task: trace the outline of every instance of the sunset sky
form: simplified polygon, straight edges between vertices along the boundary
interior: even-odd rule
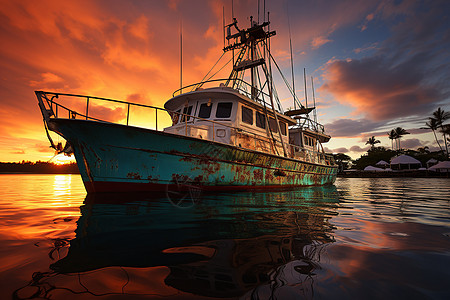
[[[0,41],[0,162],[49,160],[54,154],[49,146],[34,91],[41,90],[92,95],[132,101],[161,107],[179,86],[180,52],[179,26],[181,21],[183,29],[183,85],[199,82],[220,56],[223,48],[222,14],[224,8],[226,23],[231,23],[231,1],[186,0],[68,1],[0,0]],[[381,142],[381,146],[392,147],[386,133],[399,125],[411,133],[402,139],[402,147],[414,149],[425,146],[433,150],[438,149],[431,131],[421,129],[433,111],[440,107],[450,112],[450,0],[415,1],[319,0],[314,1],[266,0],[266,10],[270,11],[271,29],[278,31],[271,44],[274,57],[290,81],[289,22],[293,44],[296,88],[299,98],[304,99],[303,68],[314,78],[318,117],[332,138],[326,146],[329,151],[346,153],[356,159],[367,150],[366,139],[374,134]],[[242,28],[249,24],[249,15],[257,17],[258,0],[233,0],[234,14]],[[282,90],[279,94],[285,109],[292,106],[292,98]],[[308,98],[312,96],[308,81]],[[264,1],[260,0],[261,12]]]

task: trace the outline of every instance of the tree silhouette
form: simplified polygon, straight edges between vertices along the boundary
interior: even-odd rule
[[[371,149],[372,149],[376,146],[374,145],[381,142],[374,137],[376,136],[372,136],[371,139],[370,137],[366,143],[366,145],[369,144],[371,145]]]
[[[450,112],[445,112],[444,110],[439,107],[434,113],[433,111],[433,117],[436,121],[436,125],[441,129],[441,133],[443,133],[444,140],[447,156],[448,158],[448,149],[446,135],[445,127],[444,122],[449,119],[450,119]]]
[[[405,134],[409,134],[409,132],[408,132],[404,129],[400,127],[398,127],[394,129],[395,133],[397,137],[398,146],[398,150],[402,149],[401,148],[400,140],[402,136],[407,135]]]
[[[447,135],[446,142],[449,143],[450,143],[450,125],[443,125],[443,129],[442,127],[441,132],[442,133],[444,134],[444,139],[446,134]],[[449,156],[448,153],[448,149],[447,152],[447,157]]]
[[[388,134],[388,138],[391,139],[391,149],[394,150],[394,146],[393,143],[396,138],[397,140],[397,135],[394,129],[392,129]]]
[[[436,134],[436,130],[438,129],[438,125],[436,119],[435,119],[431,117],[430,116],[429,120],[425,125],[432,130],[435,137],[435,139],[441,151],[442,151],[442,148],[440,144]]]
[[[423,146],[425,147],[420,147],[416,150],[420,153],[423,154],[430,153],[429,148],[428,146]]]
[[[339,172],[341,172],[347,168],[349,164],[352,160],[351,157],[345,154],[341,153],[338,153],[333,155],[337,164],[338,164],[339,168]]]

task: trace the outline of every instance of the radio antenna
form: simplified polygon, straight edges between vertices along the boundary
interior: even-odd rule
[[[222,14],[223,20],[223,46],[225,49],[225,18],[224,5],[223,7],[223,16]]]
[[[313,76],[311,76],[312,89],[313,97],[313,101],[314,105],[313,103],[315,109],[314,110],[314,119],[316,125],[317,123],[317,115],[316,110],[317,112],[315,97],[315,93],[313,80]]]
[[[305,96],[305,105],[306,103],[305,107],[308,108],[307,90],[306,77],[306,68],[304,68],[304,80]]]
[[[182,75],[183,59],[182,60],[183,54],[183,50],[182,43],[183,45],[182,32],[182,18],[180,21],[180,93],[183,91],[181,90],[183,86],[182,85]]]
[[[258,4],[257,9],[258,7],[258,14],[257,21],[259,25],[260,10],[260,0],[258,0]]]
[[[231,0],[231,7],[232,17],[232,21],[234,18],[234,2],[235,1]]]
[[[265,4],[265,0],[264,0],[263,5],[263,10],[264,14],[262,15],[264,15],[264,19],[263,22],[265,22],[265,15],[266,9]]]
[[[296,109],[295,92],[295,87],[294,70],[293,55],[292,46],[291,31],[290,27],[290,23],[289,14],[287,10],[287,14],[289,33],[290,52],[291,66],[292,85],[293,95],[294,109]]]

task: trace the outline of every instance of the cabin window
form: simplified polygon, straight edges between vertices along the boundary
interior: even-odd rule
[[[210,117],[212,107],[211,103],[204,103],[200,105],[199,114],[198,112],[198,117],[202,118],[207,119]]]
[[[281,132],[282,135],[286,136],[287,132],[286,131],[286,123],[280,121],[279,123]]]
[[[192,109],[193,106],[187,106],[189,107],[184,107],[183,112],[182,119],[181,117],[181,122],[190,121],[191,117]],[[187,116],[187,120],[186,118]]]
[[[221,102],[223,103],[218,103],[216,113],[216,118],[230,118],[231,116],[232,104],[234,103],[230,102]]]
[[[312,137],[306,136],[305,137],[305,144],[308,146],[314,147],[314,139]]]
[[[265,129],[266,127],[266,120],[265,115],[259,112],[256,112],[256,126],[260,128]]]
[[[250,125],[253,125],[253,110],[244,106],[242,106],[242,120],[245,124],[246,123]]]
[[[274,118],[269,118],[269,127],[272,132],[277,132],[277,128],[276,121]]]

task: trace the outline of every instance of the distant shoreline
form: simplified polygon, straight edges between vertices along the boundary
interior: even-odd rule
[[[33,162],[9,163],[0,162],[0,175],[15,174],[19,175],[22,174],[80,174],[77,164],[74,163],[59,165],[47,162]],[[425,170],[415,170],[393,171],[369,171],[355,170],[355,171],[340,173],[336,176],[340,178],[396,178],[400,177],[407,178],[450,178],[450,173],[440,172],[436,172]]]
[[[343,178],[450,178],[450,173],[440,172],[436,172],[424,170],[416,170],[394,171],[380,171],[376,172],[372,171],[363,171],[359,170],[357,171],[347,172],[338,174],[338,177]]]
[[[47,174],[52,175],[78,175],[81,173],[77,172],[78,173],[72,172],[0,172],[0,175],[41,175],[39,174],[43,175]]]
[[[59,165],[53,163],[43,162],[24,162],[18,163],[9,163],[0,162],[0,174],[80,174],[76,163],[74,163]]]

